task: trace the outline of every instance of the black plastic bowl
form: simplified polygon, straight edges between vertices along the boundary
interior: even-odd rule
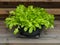
[[[25,33],[24,28],[19,28],[19,34],[26,37],[31,38],[35,38],[35,37],[39,38],[42,31],[42,29],[36,28],[36,31],[32,30],[34,31],[31,33],[27,32],[29,31],[28,29]]]

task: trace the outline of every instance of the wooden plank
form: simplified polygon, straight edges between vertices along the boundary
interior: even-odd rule
[[[0,43],[0,45],[8,45],[5,43]]]
[[[53,9],[49,8],[51,9],[46,9],[47,12],[51,14],[59,15],[60,13],[60,9],[55,8],[57,9],[51,8]]]
[[[60,2],[60,0],[52,0],[52,2]]]
[[[47,35],[53,35],[51,34],[56,35],[56,34],[60,35],[60,20],[55,20],[54,23],[54,29],[48,29]],[[4,22],[4,20],[1,20],[0,23],[0,31],[1,33],[0,34],[9,34],[9,32]],[[2,25],[1,26],[1,24],[2,24]],[[2,30],[1,31],[1,29],[2,29]],[[3,32],[5,33],[2,33]]]
[[[24,43],[22,45],[25,43],[31,43],[29,44],[34,43],[41,44],[42,43],[60,43],[60,39],[59,41],[60,37],[60,20],[55,20],[55,28],[53,29],[49,29],[46,33],[45,35],[43,31],[43,35],[42,33],[40,39],[31,39],[23,38],[25,39],[21,38],[18,38],[14,37],[14,36],[10,31],[10,34],[7,28],[6,30],[6,26],[2,26],[4,25],[4,20],[2,20],[1,22],[0,20],[0,24],[2,23],[2,25],[0,25],[0,26],[1,26],[3,31],[0,31],[1,32],[0,35],[0,40],[1,42],[0,43],[5,43],[3,42],[9,43]],[[6,31],[6,33],[1,33],[4,32],[5,29]],[[1,29],[1,28],[0,27],[0,29]],[[4,29],[3,30],[3,28],[4,28]],[[5,39],[6,38],[8,39]],[[12,45],[13,44],[11,44],[11,45]],[[36,44],[34,44],[34,45],[35,45]]]
[[[0,34],[6,34],[6,27],[4,23],[4,21],[0,21]]]
[[[29,0],[29,2],[51,2],[51,0]]]
[[[9,45],[60,45],[59,43],[47,43],[49,42],[45,43],[9,43]],[[54,42],[54,40],[50,40],[53,41]],[[56,42],[57,42],[57,41],[56,40]]]
[[[8,14],[10,13],[8,12],[15,9],[13,8],[0,8],[0,13],[1,15]]]
[[[0,2],[27,2],[29,0],[0,0]]]
[[[60,0],[0,0],[0,2],[60,2]]]
[[[60,7],[59,9],[57,8],[49,8],[51,9],[46,9],[47,12],[51,14],[60,15]],[[0,8],[0,15],[7,14],[8,14],[9,11],[14,10],[16,9],[14,8]]]
[[[60,2],[60,0],[29,0],[29,2]]]
[[[50,2],[47,0],[0,0],[0,2],[39,2],[37,1],[42,2]]]

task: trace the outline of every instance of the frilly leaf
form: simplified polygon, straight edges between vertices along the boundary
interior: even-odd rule
[[[16,35],[19,31],[18,28],[16,28],[13,33]]]

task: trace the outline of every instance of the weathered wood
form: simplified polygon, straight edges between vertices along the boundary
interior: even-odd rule
[[[0,2],[60,2],[60,0],[0,0]]]
[[[58,43],[59,42],[60,44],[59,38],[60,40],[60,29],[59,31],[60,27],[59,28],[60,24],[60,21],[55,21],[55,28],[53,29],[49,29],[46,33],[45,31],[46,34],[43,33],[43,35],[42,33],[40,39],[28,39],[24,38],[26,39],[19,38],[15,38],[11,36],[10,38],[8,35],[8,43],[30,43],[31,44],[32,43],[36,44],[35,43],[39,44],[37,43]],[[24,44],[22,44],[22,45],[23,45]]]
[[[34,45],[36,44],[34,43],[38,43],[35,45],[39,45],[42,43],[42,45],[43,45],[47,44],[48,45],[49,42],[51,45],[54,45],[52,43],[56,44],[55,43],[60,43],[60,20],[55,20],[54,24],[55,22],[55,28],[53,29],[48,29],[47,32],[43,32],[41,35],[40,39],[30,39],[24,38],[26,39],[21,38],[17,38],[11,33],[13,32],[9,32],[4,22],[4,20],[0,20],[0,43],[9,43],[5,45],[23,45],[27,44],[26,45],[30,44],[28,45],[32,44],[31,45],[35,44]],[[17,44],[18,42],[20,44]],[[14,44],[15,42],[16,44]],[[45,43],[46,44],[44,44],[44,43]],[[60,44],[58,44],[58,45],[59,45]],[[25,43],[25,44],[24,44],[24,43]]]
[[[27,2],[29,0],[0,0],[0,2]]]
[[[29,43],[9,43],[9,45],[60,45],[59,43],[54,43],[56,44],[52,43],[31,43],[33,44]],[[54,40],[55,41],[57,42],[58,41]],[[51,40],[52,41],[53,43],[53,40]]]
[[[60,2],[60,0],[52,0],[52,2]]]
[[[49,2],[49,0],[29,0],[29,2]]]
[[[34,2],[32,1],[36,2],[40,1],[41,2],[50,2],[47,0],[0,0],[0,2]]]
[[[14,10],[14,8],[0,8],[0,14],[9,14],[9,11]]]
[[[20,4],[24,4],[25,6],[32,5],[36,6],[36,7],[42,7],[46,9],[46,11],[51,14],[54,14],[56,17],[57,19],[60,19],[60,6],[59,6],[60,5],[60,0],[0,0],[0,43],[13,43],[13,44],[6,44],[6,45],[25,45],[25,44],[27,45],[45,45],[46,43],[54,43],[54,45],[57,45],[57,44],[55,44],[55,43],[60,43],[60,20],[55,20],[55,25],[54,25],[55,26],[54,29],[49,29],[45,32],[43,31],[43,33],[41,35],[40,39],[27,39],[25,38],[26,39],[16,38],[16,36],[13,35],[12,32],[8,31],[9,29],[6,26],[3,19],[2,19],[1,18],[6,18],[9,15],[9,11],[11,11],[11,10],[15,10],[16,6]],[[14,44],[14,43],[20,43],[20,44]],[[53,44],[47,44],[47,45],[53,45]],[[26,44],[26,43],[30,43],[30,44]],[[43,44],[44,42],[45,44]],[[60,44],[58,44],[58,45],[60,45]],[[37,43],[37,44],[34,44]],[[34,43],[32,44],[32,43]],[[24,43],[25,43],[25,44]],[[41,44],[42,43],[42,44]]]
[[[43,33],[41,36],[42,38],[46,37],[44,38],[56,38],[56,35],[58,39],[60,36],[60,20],[55,20],[54,24],[55,22],[54,29],[48,29],[46,33],[45,31],[46,34]],[[0,37],[3,36],[7,37],[6,36],[9,38],[14,38],[13,34],[11,33],[13,32],[9,32],[4,22],[4,20],[1,20],[0,23]],[[12,34],[12,35],[11,36],[11,34]]]
[[[46,9],[47,12],[51,14],[59,15],[60,13],[60,9],[54,8],[50,9],[52,8],[48,9]]]
[[[6,27],[4,23],[4,21],[0,21],[0,34],[6,34]]]
[[[29,0],[29,2],[60,2],[60,0]]]
[[[51,9],[46,8],[46,11],[51,14],[60,15],[60,9],[56,8],[49,8]],[[0,8],[0,15],[9,14],[9,11],[15,10],[15,8]]]
[[[0,19],[5,19],[8,15],[9,17],[9,11],[15,10],[15,8],[0,8]],[[53,14],[55,15],[55,19],[60,19],[60,8],[45,8],[48,13]]]

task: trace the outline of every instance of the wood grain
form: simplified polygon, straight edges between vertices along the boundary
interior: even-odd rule
[[[42,36],[41,34],[42,38],[44,38],[44,36],[47,38],[54,38],[52,37],[57,36],[60,37],[60,20],[55,20],[54,23],[54,29],[48,29],[45,35],[43,32]],[[5,34],[10,38],[11,35],[13,37],[11,34],[13,34],[7,30],[9,30],[6,26],[3,19],[2,21],[1,19],[0,24],[0,36]],[[8,35],[9,35],[9,36],[8,36]],[[50,36],[51,36],[51,37],[50,37]]]
[[[29,0],[29,2],[60,2],[60,0]]]
[[[29,0],[0,0],[0,2],[27,2]]]
[[[60,13],[60,9],[55,8],[57,9],[51,8],[53,9],[46,9],[47,12],[51,14],[59,15]]]
[[[60,2],[60,0],[0,0],[0,2]]]
[[[16,45],[17,45],[17,43],[20,43],[19,45],[21,44],[21,45],[25,45],[26,44],[27,45],[27,43],[30,43],[31,45],[33,45],[32,43],[34,43],[34,45],[35,45],[36,42],[38,45],[40,45],[41,43],[44,44],[44,43],[51,43],[51,45],[52,45],[53,42],[55,44],[59,42],[60,43],[60,20],[56,20],[54,21],[54,29],[48,29],[47,31],[44,32],[44,31],[41,33],[41,37],[39,39],[28,39],[28,38],[25,38],[23,39],[23,38],[16,38],[17,37],[12,34],[12,32],[9,31],[9,29],[6,27],[6,25],[5,25],[4,20],[2,20],[0,19],[0,43],[8,43],[8,45],[12,45],[12,43],[16,43]],[[15,44],[13,44],[13,45],[15,45]],[[24,44],[24,43],[26,43]],[[21,43],[22,43],[22,44]]]
[[[60,7],[59,9],[57,8],[49,8],[51,9],[46,8],[45,10],[49,13],[51,14],[60,15]],[[15,8],[0,8],[0,15],[4,14],[2,15],[6,14],[9,14],[9,11],[15,10]]]

